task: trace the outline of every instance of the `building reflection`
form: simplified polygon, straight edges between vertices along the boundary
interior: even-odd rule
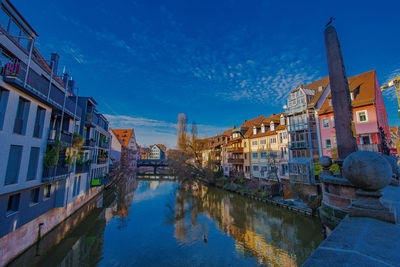
[[[174,236],[181,245],[189,245],[194,242],[200,242],[208,239],[206,224],[198,216],[205,216],[214,221],[219,229],[235,240],[236,251],[245,257],[250,256],[256,258],[259,264],[277,266],[295,266],[302,263],[320,243],[314,240],[322,241],[315,237],[316,227],[321,227],[319,223],[311,218],[306,217],[255,201],[248,200],[236,195],[200,184],[183,186],[178,189],[175,199],[175,208],[173,218],[173,222],[175,229]],[[194,192],[190,189],[194,187],[200,188]]]
[[[125,227],[127,219],[133,199],[135,190],[137,188],[138,182],[135,177],[130,177],[122,182],[117,184],[105,191],[90,202],[84,207],[57,227],[40,241],[38,246],[34,246],[24,253],[9,265],[12,266],[57,266],[64,267],[87,266],[96,266],[102,259],[104,237],[104,233],[106,226],[111,220],[115,219],[118,225],[118,229]]]

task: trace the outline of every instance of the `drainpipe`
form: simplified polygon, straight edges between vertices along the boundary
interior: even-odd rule
[[[62,113],[60,127],[60,131],[58,139],[60,142],[62,129],[63,124],[64,114],[66,101],[67,95],[68,82],[69,80],[67,76],[66,84],[65,85],[64,100],[62,108]]]

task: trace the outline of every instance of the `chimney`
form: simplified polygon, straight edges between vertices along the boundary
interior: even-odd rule
[[[69,74],[66,72],[64,74],[63,72],[63,76],[62,79],[65,84],[66,84],[69,78]]]
[[[59,61],[60,56],[56,53],[51,53],[51,57],[50,68],[53,68],[53,73],[56,77],[57,76]],[[53,65],[54,63],[54,67]]]

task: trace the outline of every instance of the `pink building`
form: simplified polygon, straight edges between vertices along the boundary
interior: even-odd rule
[[[351,99],[353,110],[353,118],[358,146],[359,150],[365,150],[377,152],[381,152],[381,143],[379,127],[382,127],[388,138],[388,144],[390,141],[390,134],[386,111],[377,78],[375,70],[374,70],[348,78]],[[318,112],[319,116],[320,134],[323,155],[329,156],[335,158],[337,157],[336,144],[336,136],[333,109],[331,101],[331,93],[328,94],[323,104]]]

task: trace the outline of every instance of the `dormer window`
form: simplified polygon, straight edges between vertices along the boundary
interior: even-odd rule
[[[351,101],[355,100],[354,99],[354,96],[352,91],[350,94]]]
[[[256,135],[257,134],[257,130],[255,126],[253,129],[253,134]]]
[[[263,123],[261,127],[261,132],[264,133],[265,133],[265,126]]]
[[[285,118],[282,114],[280,118],[280,123],[281,125],[285,125]]]
[[[271,122],[270,125],[270,130],[273,131],[275,130],[275,127],[274,122]]]

